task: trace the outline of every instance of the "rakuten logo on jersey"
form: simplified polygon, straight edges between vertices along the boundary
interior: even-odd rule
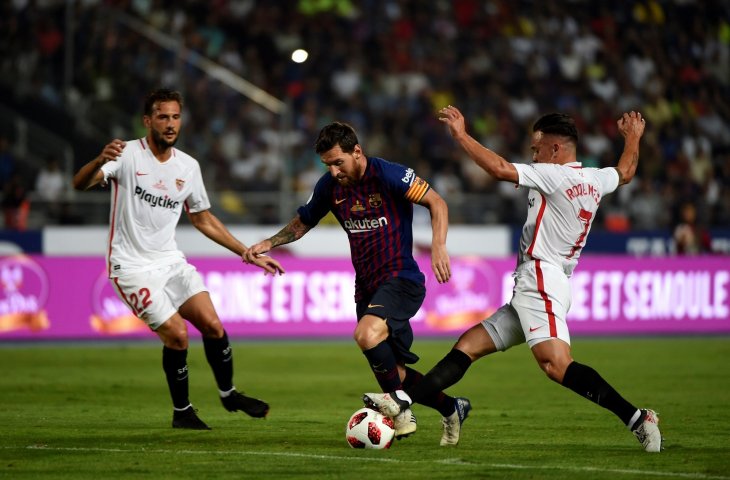
[[[344,222],[344,227],[351,233],[362,233],[376,230],[382,226],[388,225],[388,221],[384,216],[376,219],[372,218],[360,219],[346,219]]]
[[[162,196],[150,194],[145,190],[138,186],[135,186],[135,195],[137,195],[144,201],[148,203],[153,207],[159,207],[171,209],[171,210],[176,208],[179,206],[180,202],[172,200],[172,199],[166,196]]]

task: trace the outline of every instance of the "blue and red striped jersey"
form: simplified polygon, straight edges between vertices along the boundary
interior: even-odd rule
[[[373,293],[389,277],[401,277],[423,284],[425,278],[413,257],[413,236],[412,232],[413,204],[421,200],[430,188],[429,184],[417,176],[411,168],[376,157],[368,157],[368,163],[362,179],[355,185],[343,188],[329,172],[320,178],[309,201],[297,210],[303,223],[313,228],[330,210],[348,235],[352,261],[356,273],[355,286],[355,300],[358,301]]]

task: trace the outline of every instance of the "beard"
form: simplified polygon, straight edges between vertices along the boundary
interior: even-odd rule
[[[158,150],[163,151],[174,146],[179,138],[179,134],[171,141],[166,140],[161,133],[155,130],[151,130],[152,138],[153,141]]]
[[[352,179],[346,176],[345,177],[339,178],[335,177],[340,186],[344,187],[345,188],[351,188],[354,183]]]

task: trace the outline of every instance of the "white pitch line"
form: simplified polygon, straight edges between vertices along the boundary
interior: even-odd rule
[[[709,475],[700,473],[691,473],[652,471],[632,469],[618,469],[576,466],[572,467],[487,463],[466,461],[458,459],[422,460],[404,460],[389,458],[383,458],[352,456],[324,455],[288,452],[232,451],[180,450],[156,449],[133,449],[86,447],[52,447],[44,445],[30,445],[28,446],[2,446],[0,449],[7,450],[15,449],[61,451],[94,452],[123,453],[141,453],[183,454],[262,456],[272,456],[315,459],[320,460],[338,460],[383,463],[421,464],[426,463],[434,463],[468,467],[491,468],[510,470],[552,470],[576,472],[591,472],[671,477],[691,479],[710,480],[730,480],[728,476]]]

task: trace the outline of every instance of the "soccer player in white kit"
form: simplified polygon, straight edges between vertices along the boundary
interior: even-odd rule
[[[230,411],[242,411],[253,417],[265,417],[270,406],[261,400],[243,395],[233,386],[233,368],[232,351],[228,338],[200,275],[176,246],[175,230],[183,209],[187,213],[192,225],[209,238],[240,256],[247,250],[210,211],[210,204],[202,178],[200,166],[195,159],[174,147],[180,132],[183,100],[179,93],[168,89],[158,89],[147,96],[142,120],[148,134],[143,138],[127,142],[116,139],[106,145],[100,155],[81,168],[74,177],[73,183],[76,190],[86,190],[98,184],[111,184],[110,228],[107,261],[109,277],[116,292],[135,314],[157,333],[163,343],[163,365],[174,407],[172,427],[205,430],[210,429],[197,415],[188,397],[188,369],[186,360],[188,345],[187,320],[201,332],[206,356],[214,374],[223,406]],[[260,256],[250,262],[272,274],[285,273],[280,264],[270,257]]]
[[[491,316],[463,333],[454,347],[426,376],[422,382],[411,389],[384,394],[365,394],[364,401],[390,417],[432,391],[444,390],[459,381],[473,362],[482,357],[526,342],[543,371],[553,380],[616,414],[640,441],[647,452],[660,452],[662,439],[658,427],[658,416],[653,410],[636,408],[611,387],[593,368],[572,360],[566,316],[571,304],[569,279],[577,263],[602,197],[633,178],[638,163],[639,143],[645,127],[644,120],[638,112],[625,113],[616,123],[624,139],[624,149],[616,168],[585,168],[575,159],[578,135],[573,118],[563,114],[549,114],[540,118],[533,127],[532,143],[533,163],[529,165],[510,163],[478,142],[466,132],[464,117],[456,107],[449,106],[440,110],[440,120],[448,126],[452,135],[477,165],[496,178],[528,188],[528,215],[522,230],[512,299]]]

